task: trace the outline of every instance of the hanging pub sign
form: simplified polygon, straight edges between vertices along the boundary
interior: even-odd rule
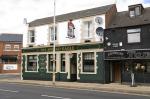
[[[110,60],[108,59],[112,60],[111,59],[117,60],[126,59],[150,59],[150,50],[134,50],[130,51],[119,51],[105,52],[105,60]]]
[[[71,18],[68,23],[68,27],[67,38],[75,38],[75,37],[74,31],[75,27],[73,23]]]

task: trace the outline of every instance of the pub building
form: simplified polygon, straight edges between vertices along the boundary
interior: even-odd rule
[[[42,80],[52,80],[53,67],[53,63],[55,63],[55,67],[56,79],[58,81],[71,81],[88,82],[92,82],[105,83],[104,61],[103,60],[103,35],[95,31],[101,31],[106,28],[117,11],[116,7],[113,3],[112,5],[108,5],[90,9],[74,12],[56,16],[56,24],[55,28],[56,32],[54,35],[53,22],[53,17],[54,16],[35,20],[27,24],[28,32],[24,34],[24,37],[22,53],[22,68],[23,66],[22,75],[23,79]],[[53,62],[53,48],[54,36],[55,34],[56,53],[55,58],[55,62]]]
[[[132,5],[128,7],[128,11],[120,12],[118,12],[111,23],[105,31],[104,36],[104,45],[105,59],[106,77],[106,82],[110,83],[113,82],[127,83],[131,83],[131,73],[135,73],[135,82],[138,83],[150,83],[150,34],[150,8],[145,8],[140,4],[135,4],[137,5]]]

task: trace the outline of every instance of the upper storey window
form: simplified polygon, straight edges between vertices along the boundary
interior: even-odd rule
[[[140,43],[141,41],[141,29],[139,28],[135,29],[128,29],[127,32],[127,39],[128,43]]]
[[[129,14],[130,18],[133,18],[142,14],[143,9],[144,9],[142,5],[140,4],[136,5],[133,5],[129,6]]]
[[[55,36],[55,40],[57,40],[57,27],[55,27],[55,33],[54,33],[54,27],[52,26],[52,27],[49,27],[50,42],[53,42],[54,41],[54,36]],[[55,34],[55,35],[54,35]]]
[[[35,43],[35,31],[33,30],[29,30],[28,34],[29,32],[29,43]]]
[[[83,24],[83,31],[82,35],[83,39],[85,39],[92,38],[92,34],[94,26],[92,20],[88,20],[90,21],[84,21]]]

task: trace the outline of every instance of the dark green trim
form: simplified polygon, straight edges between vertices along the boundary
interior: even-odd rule
[[[39,61],[38,59],[39,69],[38,70],[40,74],[46,73],[47,69],[46,70],[47,62],[46,64],[47,58],[45,54],[42,54],[38,56]]]
[[[97,65],[98,69],[97,70],[97,74],[80,74],[80,80],[77,81],[82,82],[98,83],[105,83],[105,73],[104,69],[105,71],[104,67],[104,63],[103,59],[104,61],[103,52],[97,52],[96,55],[98,56],[97,59]]]
[[[99,43],[95,44],[88,44],[76,45],[62,46],[56,46],[56,51],[69,51],[78,50],[93,49],[98,49],[103,48],[103,44]],[[53,51],[53,47],[44,47],[40,48],[26,48],[22,49],[22,53],[35,52],[52,52]]]
[[[24,72],[23,75],[23,79],[26,80],[47,80],[52,81],[52,75],[54,74],[50,73],[46,73],[42,72],[43,73],[39,72]],[[56,73],[56,81],[68,81],[67,76],[69,74],[65,73]]]

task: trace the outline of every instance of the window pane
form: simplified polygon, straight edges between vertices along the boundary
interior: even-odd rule
[[[83,72],[94,72],[94,53],[92,52],[88,52],[90,53],[83,53]]]
[[[19,50],[19,45],[14,45],[14,50]]]
[[[29,55],[27,58],[28,62],[27,63],[27,71],[37,71],[37,56],[35,55]]]
[[[65,54],[61,54],[61,72],[65,72]]]
[[[83,34],[83,38],[88,38],[92,36],[92,32],[93,28],[92,21],[86,21],[84,22],[83,23],[83,30],[84,28]]]
[[[140,33],[130,33],[132,34],[128,34],[128,43],[136,43],[141,41],[140,37]]]
[[[49,62],[48,71],[54,72],[53,71],[53,54],[50,54],[49,57]],[[56,70],[56,54],[55,56],[55,72]]]
[[[135,11],[130,11],[130,15],[131,19],[133,17],[135,17]]]
[[[30,30],[29,33],[29,41],[30,43],[34,43],[35,41],[35,34],[34,30]]]
[[[54,31],[53,27],[50,27],[50,31],[49,29],[50,33],[50,40],[53,41],[54,41]],[[57,40],[57,28],[55,26],[55,40]]]
[[[140,15],[140,8],[138,7],[135,8],[135,13],[136,15]]]
[[[5,46],[5,50],[11,50],[11,45],[10,44],[6,44]]]

